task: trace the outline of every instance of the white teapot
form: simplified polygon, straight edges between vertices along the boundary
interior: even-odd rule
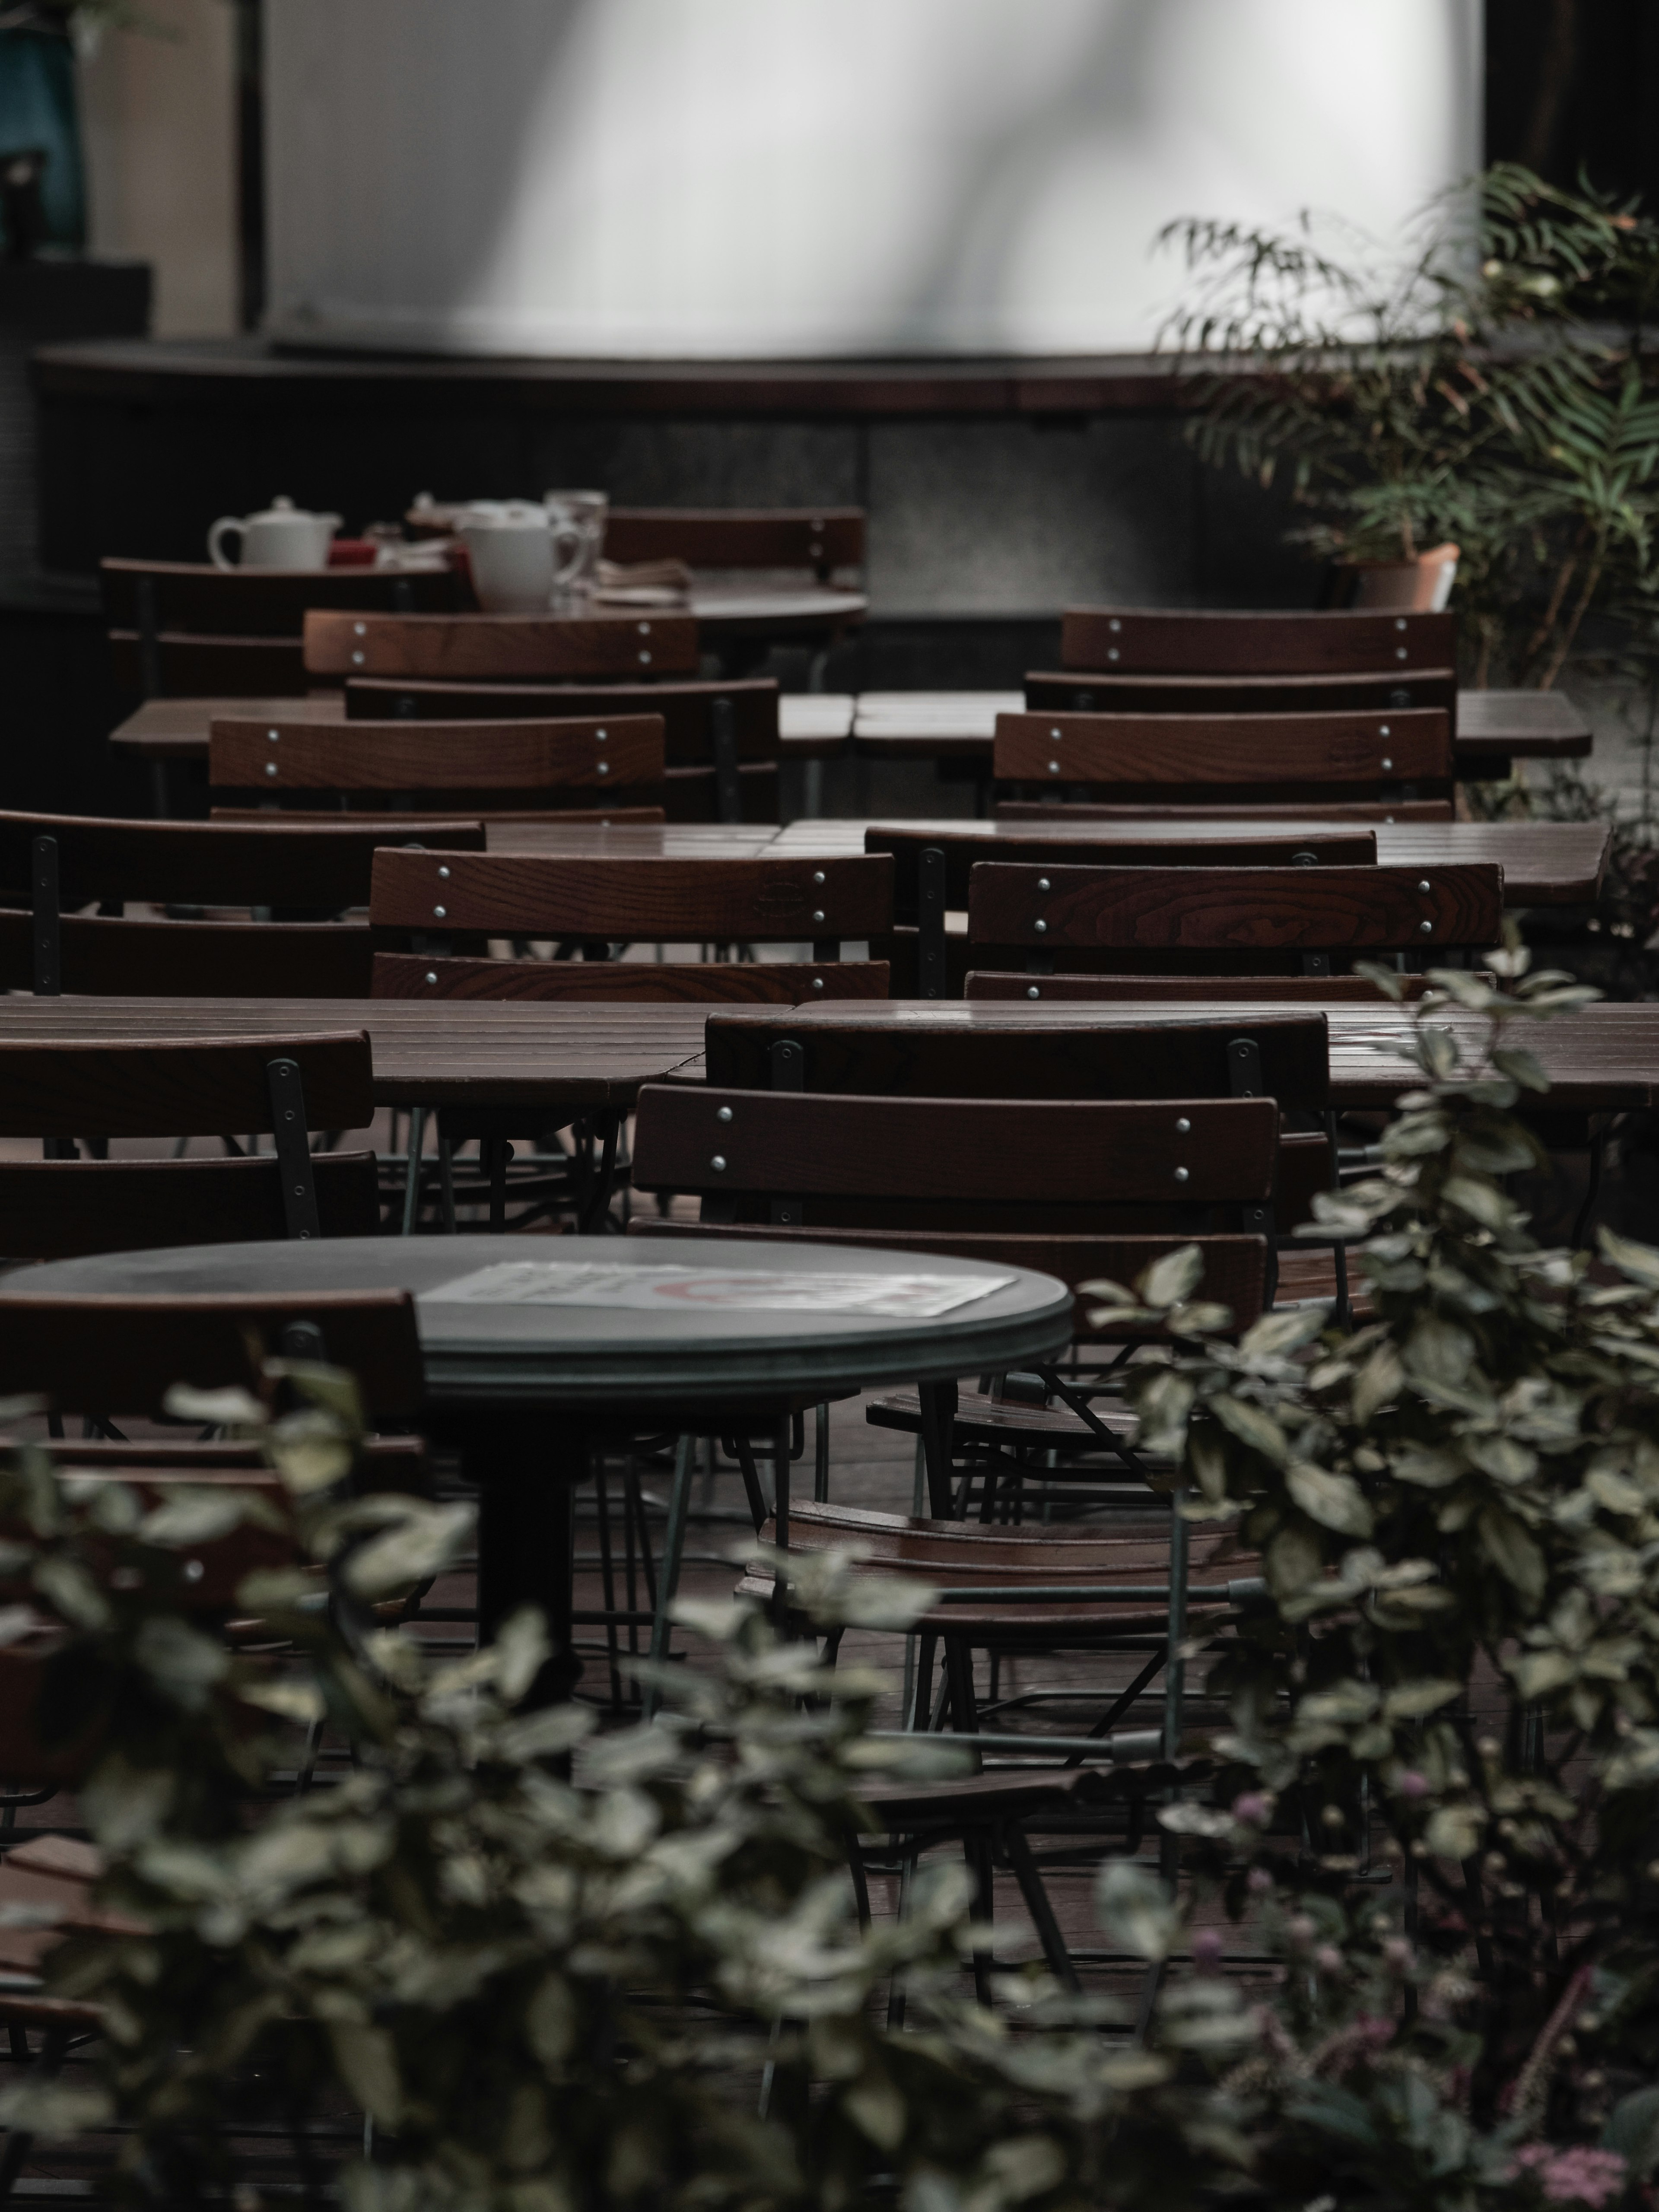
[[[489,613],[533,613],[548,611],[556,592],[564,588],[580,569],[586,548],[583,532],[572,520],[550,514],[546,507],[526,501],[480,501],[471,503],[457,516],[455,528],[467,551],[474,588],[481,607]]]
[[[291,499],[279,495],[267,510],[245,518],[221,517],[210,529],[207,543],[210,558],[216,568],[228,569],[238,565],[245,568],[319,569],[328,566],[331,544],[343,520],[337,514],[315,514],[297,508]],[[224,550],[224,540],[234,534],[240,538],[240,562],[233,563]]]

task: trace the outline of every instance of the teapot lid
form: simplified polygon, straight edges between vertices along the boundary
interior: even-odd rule
[[[251,523],[293,520],[331,522],[338,527],[342,519],[337,514],[321,514],[297,508],[290,495],[278,494],[273,498],[268,508],[246,519]]]

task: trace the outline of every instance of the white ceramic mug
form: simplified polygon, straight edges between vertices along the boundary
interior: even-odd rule
[[[567,586],[585,552],[582,534],[574,523],[553,518],[545,507],[526,501],[477,501],[458,516],[455,530],[467,550],[475,592],[483,611],[492,613],[530,613],[548,611],[556,592]]]
[[[556,490],[544,493],[543,504],[555,529],[573,528],[580,535],[581,552],[573,571],[561,580],[561,588],[574,596],[591,592],[596,584],[605,538],[609,503],[607,493],[592,490]]]
[[[337,514],[313,513],[295,508],[292,500],[279,495],[268,510],[244,518],[222,517],[210,528],[207,542],[210,558],[218,568],[245,568],[307,569],[324,568],[328,565],[330,547],[343,519]],[[224,550],[225,540],[234,534],[240,538],[240,561],[233,563]]]

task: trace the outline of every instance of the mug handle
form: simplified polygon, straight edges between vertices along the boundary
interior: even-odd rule
[[[222,540],[227,534],[234,532],[240,538],[246,533],[243,519],[228,516],[221,518],[213,524],[208,534],[207,544],[210,562],[217,568],[228,570],[236,566],[222,552]]]
[[[554,561],[553,586],[556,591],[567,587],[580,574],[584,562],[586,550],[586,538],[581,528],[573,521],[553,526],[550,534]],[[558,552],[561,543],[568,543],[572,550],[568,560],[561,563]]]

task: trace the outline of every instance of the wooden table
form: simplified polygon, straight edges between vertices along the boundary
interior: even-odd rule
[[[1611,827],[1595,823],[1354,824],[1376,830],[1379,864],[1429,868],[1456,862],[1496,862],[1504,868],[1506,903],[1513,907],[1590,904],[1598,894],[1610,847]],[[1064,825],[1054,821],[1003,823],[957,818],[928,823],[837,819],[798,821],[780,831],[767,849],[774,855],[836,856],[864,851],[866,830],[886,829],[915,836],[933,831],[944,840],[982,842],[991,860],[1000,841],[1063,836]],[[1097,820],[1078,824],[1077,837],[1094,847],[1123,840],[1189,848],[1204,841],[1280,827],[1278,823],[1254,817],[1249,824],[1218,819],[1158,822]],[[1287,813],[1283,825],[1314,837],[1330,835],[1339,823],[1304,822]]]
[[[1024,694],[1017,692],[860,694],[853,732],[854,750],[871,757],[924,757],[981,765],[989,774],[996,715],[1025,711]],[[1582,758],[1592,751],[1591,731],[1581,711],[1564,694],[1512,690],[1459,691],[1453,757],[1459,774],[1489,778],[1506,775],[1511,758]]]
[[[641,1084],[665,1079],[701,1053],[706,1006],[700,1004],[564,1005],[526,1001],[73,997],[52,999],[0,995],[0,1039],[10,1042],[149,1040],[367,1031],[372,1045],[374,1102],[378,1107],[530,1108],[538,1112],[630,1108]]]
[[[412,1291],[434,1425],[462,1443],[465,1470],[480,1484],[479,1610],[487,1633],[526,1603],[545,1613],[555,1656],[538,1694],[568,1697],[581,1670],[571,1647],[572,1499],[599,1441],[686,1419],[777,1424],[795,1407],[872,1385],[939,1381],[1054,1356],[1071,1339],[1073,1293],[1042,1273],[953,1259],[776,1242],[757,1247],[728,1241],[467,1237],[189,1247],[51,1263],[0,1283],[0,1328],[9,1289],[13,1296],[241,1296],[394,1289]],[[504,1262],[566,1267],[588,1260],[635,1277],[649,1268],[741,1286],[742,1278],[932,1275],[1002,1285],[935,1318],[789,1310],[757,1291],[746,1306],[673,1297],[644,1310],[595,1302],[566,1304],[446,1298],[445,1289]]]
[[[1328,1025],[1333,1103],[1340,1109],[1387,1109],[1419,1073],[1401,1056],[1410,1015],[1380,1000],[1373,1006],[1346,1002],[1194,1000],[1064,1001],[1047,1006],[1017,1002],[882,1001],[801,1007],[787,1018],[805,1028],[854,1025],[1006,1033],[1012,1050],[1022,1030],[1089,1027],[1131,1029],[1151,1023],[1187,1024],[1323,1012]],[[1551,1020],[1516,1024],[1510,1036],[1535,1054],[1552,1080],[1552,1091],[1537,1102],[1547,1109],[1591,1112],[1633,1110],[1659,1103],[1659,1004],[1594,1005]],[[1438,1025],[1451,1028],[1473,1053],[1485,1033],[1485,1024],[1449,1009],[1433,1017]],[[721,1023],[757,1021],[776,1027],[779,1010],[721,1008]],[[701,1079],[700,1061],[679,1067],[676,1080]]]

